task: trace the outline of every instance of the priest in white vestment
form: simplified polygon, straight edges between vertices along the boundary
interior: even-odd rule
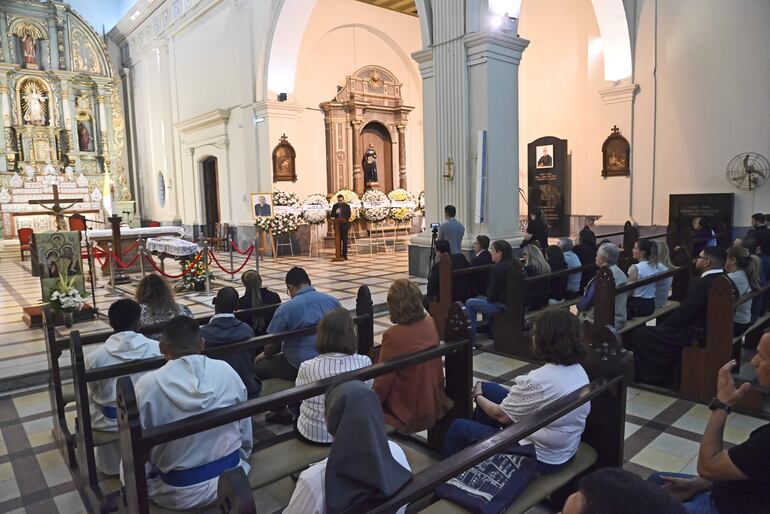
[[[160,345],[161,350],[168,361],[163,367],[145,374],[135,383],[135,392],[142,425],[145,429],[179,420],[208,411],[236,404],[247,400],[247,390],[241,379],[228,363],[200,355],[204,341],[200,336],[198,323],[194,319],[179,315],[165,325]],[[250,417],[239,421],[157,446],[151,450],[148,466],[148,493],[152,501],[163,507],[180,510],[207,505],[216,500],[218,477],[222,472],[240,465],[248,473],[248,461],[252,446],[252,429]]]
[[[141,310],[139,303],[129,299],[115,301],[108,310],[109,323],[115,332],[102,345],[85,355],[85,366],[87,370],[161,356],[158,342],[137,332]],[[90,416],[93,430],[112,432],[117,432],[116,386],[117,378],[88,383]],[[120,470],[120,458],[119,443],[115,442],[97,447],[95,451],[97,469],[103,473],[109,475],[118,475]],[[132,381],[136,381],[143,373],[131,374]]]

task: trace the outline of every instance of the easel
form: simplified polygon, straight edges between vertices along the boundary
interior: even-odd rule
[[[285,238],[283,237],[288,237],[288,242],[277,242],[273,238],[274,244],[274,254],[277,259],[277,248],[282,247],[289,246],[290,248],[291,256],[294,257],[293,246],[291,237],[291,233],[283,233],[278,236],[279,240]]]
[[[405,245],[405,250],[408,246],[409,236],[410,231],[409,227],[410,225],[410,221],[404,222],[395,222],[394,234],[393,245],[393,251],[396,252],[398,244],[400,243]],[[403,238],[399,237],[402,229],[404,231]]]
[[[258,243],[257,249],[258,255],[258,260],[264,260],[264,253],[267,246],[267,239],[269,235],[271,243],[269,248],[271,249],[274,261],[277,257],[275,241],[270,231],[264,231],[258,228],[257,229],[257,233],[258,235],[255,243]]]
[[[318,257],[322,257],[326,254],[324,243],[324,235],[323,224],[319,224],[311,225],[311,228],[309,232],[309,248],[308,257],[312,258],[313,254],[314,245],[318,253]]]
[[[371,222],[371,228],[369,231],[369,244],[370,254],[373,254],[373,247],[381,247],[384,249],[384,253],[388,253],[388,247],[382,220],[381,222]],[[379,233],[375,238],[375,234],[379,231]]]

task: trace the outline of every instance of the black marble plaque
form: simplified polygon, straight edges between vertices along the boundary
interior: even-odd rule
[[[549,236],[558,237],[569,235],[569,212],[570,189],[568,170],[567,140],[549,136],[539,138],[528,144],[528,207],[539,207],[543,212],[549,225]]]
[[[669,224],[681,229],[686,226],[691,226],[692,220],[696,217],[701,217],[710,222],[715,231],[723,222],[728,232],[717,239],[720,246],[729,246],[733,240],[733,227],[734,193],[713,193],[711,194],[674,194],[669,196]]]

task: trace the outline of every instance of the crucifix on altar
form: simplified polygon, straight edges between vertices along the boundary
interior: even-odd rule
[[[64,214],[65,210],[80,202],[85,201],[81,198],[71,200],[73,202],[63,208],[59,201],[60,200],[58,186],[54,184],[52,187],[53,189],[53,199],[34,200],[30,200],[28,204],[35,204],[39,205],[45,209],[51,211],[56,218],[56,223],[57,231],[62,231],[67,230],[67,226],[65,222],[65,218]],[[49,206],[45,205],[45,204],[53,202],[53,205]]]

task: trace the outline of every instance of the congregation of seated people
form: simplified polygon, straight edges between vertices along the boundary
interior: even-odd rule
[[[244,297],[231,287],[220,288],[214,301],[215,315],[200,328],[187,308],[176,303],[170,286],[160,276],[148,275],[139,286],[136,300],[118,300],[108,310],[114,334],[86,357],[89,369],[162,355],[168,361],[159,369],[131,376],[144,429],[258,397],[265,381],[276,377],[302,385],[372,365],[372,356],[358,354],[355,322],[335,297],[315,290],[305,270],[296,266],[285,275],[288,299],[272,313],[258,313],[249,324],[235,318],[236,310],[280,303],[279,295],[263,287],[258,272],[243,273]],[[370,499],[388,499],[413,477],[404,449],[386,437],[387,426],[409,435],[429,428],[452,408],[444,390],[441,359],[433,359],[366,382],[347,382],[294,408],[267,415],[267,422],[293,423],[295,436],[305,443],[329,446],[329,457],[300,473],[286,512],[337,512]],[[582,478],[562,509],[567,514],[610,512],[717,513],[721,514],[765,512],[770,493],[770,424],[756,430],[742,443],[724,451],[723,428],[731,409],[746,393],[750,385],[735,386],[731,373],[737,363],[729,362],[719,372],[717,394],[700,448],[697,478],[657,473],[648,482],[626,471],[605,468]],[[469,392],[475,406],[472,419],[455,419],[447,432],[443,450],[446,457],[480,441],[583,386],[589,381],[581,362],[587,350],[581,321],[590,319],[596,283],[586,273],[577,272],[551,281],[528,293],[528,309],[544,309],[532,327],[534,353],[543,366],[514,379],[512,387],[479,380]],[[683,347],[703,333],[709,285],[718,276],[728,275],[735,286],[736,297],[756,289],[765,281],[759,247],[751,234],[733,247],[703,246],[694,264],[701,277],[691,282],[685,300],[662,323],[637,329],[632,340],[637,380],[667,386]],[[158,446],[149,453],[148,493],[154,503],[170,509],[190,509],[214,502],[221,472],[240,465],[247,470],[252,447],[251,419],[246,419]],[[639,239],[631,252],[636,262],[626,275],[618,266],[619,248],[610,242],[596,247],[593,232],[583,230],[577,244],[565,238],[541,251],[538,239],[524,245],[524,273],[528,278],[582,266],[591,255],[597,267],[609,266],[617,286],[659,274],[673,268],[666,243]],[[383,335],[376,363],[437,346],[441,342],[418,285],[401,278],[391,283],[386,300],[392,325]],[[483,290],[470,282],[465,303],[474,342],[479,312],[492,318],[504,311],[513,250],[509,242],[477,236],[474,246],[475,259],[470,263],[442,240],[435,245],[439,252],[462,257],[466,266],[493,264]],[[530,447],[537,462],[537,474],[558,473],[573,460],[591,408],[588,402],[519,442],[517,448]],[[617,328],[632,316],[644,316],[666,304],[671,287],[670,277],[616,296],[615,321]],[[261,334],[274,334],[317,325],[314,335],[290,338],[257,354],[243,350],[215,360],[200,354],[203,349],[240,342]],[[94,429],[116,432],[115,378],[89,384],[90,408]],[[764,334],[752,362],[760,385],[770,388],[770,333]],[[120,453],[116,443],[96,449],[99,470],[112,475],[119,473]],[[754,319],[750,301],[735,313],[735,334],[741,334]],[[160,343],[139,333],[139,328],[164,322]],[[566,308],[545,308],[582,295],[577,317]]]

